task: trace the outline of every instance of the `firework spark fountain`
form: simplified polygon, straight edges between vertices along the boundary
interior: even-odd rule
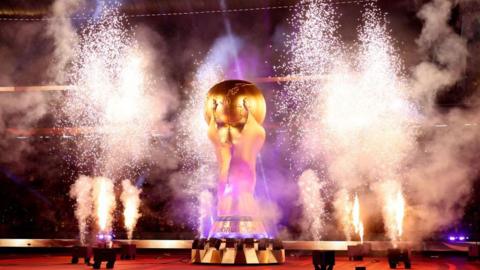
[[[352,216],[352,221],[354,228],[354,232],[360,237],[360,241],[363,242],[364,230],[363,222],[361,220],[360,209],[360,205],[359,201],[358,196],[359,195],[355,194],[353,207]]]
[[[61,1],[55,1],[54,17],[63,18],[59,21],[60,26],[50,25],[50,31],[59,47],[57,59],[66,70],[58,70],[74,90],[67,93],[63,111],[66,117],[62,119],[61,125],[70,126],[85,126],[92,127],[93,133],[74,140],[79,150],[78,156],[72,157],[80,168],[89,168],[90,161],[94,161],[94,173],[116,179],[124,175],[117,175],[126,171],[138,173],[138,164],[152,155],[151,134],[162,134],[169,128],[165,118],[170,109],[176,105],[176,96],[167,91],[171,90],[161,68],[153,68],[152,59],[159,60],[146,39],[136,39],[127,19],[119,13],[119,4],[107,1],[99,3],[98,12],[95,17],[83,24],[78,35],[67,16],[82,8],[83,1],[68,1],[68,5]],[[113,181],[103,177],[93,178],[93,197],[95,214],[100,233],[107,233],[111,230],[112,212],[115,206],[115,198],[113,192]],[[139,192],[133,192],[133,187],[129,187],[131,192],[127,192],[127,185],[123,184],[124,192],[122,199],[126,210],[125,224],[130,239],[138,217]],[[155,81],[150,75],[151,70],[155,70]],[[67,40],[63,37],[73,37]]]
[[[343,189],[337,193],[337,199],[335,202],[335,207],[337,210],[337,217],[341,223],[343,227],[343,231],[347,241],[351,241],[352,235],[355,235],[359,237],[361,242],[363,242],[364,236],[364,227],[361,216],[360,206],[360,202],[357,194],[355,194],[352,201],[351,196],[347,190]]]
[[[383,208],[384,223],[386,231],[388,236],[394,243],[401,240],[403,234],[403,230],[405,211],[405,201],[400,184],[394,181],[387,181],[380,184],[379,191],[381,194],[384,207]]]
[[[94,127],[95,132],[76,142],[81,150],[80,157],[74,157],[81,162],[94,158],[96,162],[96,170],[98,174],[114,178],[121,177],[115,174],[123,167],[127,165],[135,170],[137,163],[149,157],[151,153],[150,136],[154,133],[164,133],[168,128],[168,124],[165,119],[167,114],[176,104],[176,95],[166,92],[171,89],[162,75],[157,72],[155,81],[149,74],[152,67],[151,59],[155,59],[147,43],[134,39],[134,34],[125,17],[119,14],[118,7],[104,2],[99,16],[90,20],[82,29],[71,57],[72,61],[68,70],[68,80],[74,87],[76,91],[69,91],[63,108],[66,119],[64,125],[85,126]]]
[[[103,177],[95,177],[93,180],[93,192],[94,210],[98,227],[99,233],[110,233],[112,228],[113,212],[115,208],[116,204],[115,196],[114,191],[114,185],[113,180]]]
[[[288,131],[293,138],[288,144],[302,150],[300,158],[307,164],[315,164],[326,162],[328,169],[328,178],[334,181],[339,188],[335,205],[341,216],[351,218],[355,211],[349,204],[348,194],[365,185],[374,185],[392,178],[401,180],[400,173],[408,156],[414,149],[416,141],[415,130],[411,124],[417,117],[417,110],[409,101],[402,65],[389,34],[385,17],[373,4],[368,4],[363,15],[363,23],[359,29],[359,41],[355,49],[347,50],[336,35],[338,28],[335,17],[335,9],[327,4],[310,1],[293,21],[298,31],[289,38],[290,60],[286,68],[292,76],[303,75],[318,77],[322,80],[295,81],[288,84],[285,92],[288,97],[281,93],[279,106],[282,110],[291,111],[293,107],[296,114],[283,117],[283,122],[292,129]],[[344,227],[347,237],[351,232],[349,226],[353,226],[358,235],[362,226],[359,222]],[[352,222],[344,219],[344,225]]]
[[[336,33],[339,27],[336,19],[337,13],[333,6],[322,1],[302,1],[290,22],[296,31],[287,36],[288,58],[285,65],[275,68],[293,77],[304,77],[313,78],[309,80],[293,80],[288,83],[286,88],[277,98],[278,115],[283,118],[283,126],[287,128],[289,138],[289,142],[285,144],[292,155],[291,160],[309,163],[317,157],[318,153],[311,152],[310,147],[305,149],[305,140],[316,140],[319,136],[318,130],[305,128],[306,122],[319,122],[321,119],[320,115],[312,112],[316,111],[319,104],[317,98],[322,90],[321,79],[332,70],[335,61],[340,55],[342,44]],[[317,144],[319,142],[311,142]]]
[[[76,204],[75,215],[78,221],[80,241],[81,245],[85,245],[85,238],[87,231],[87,222],[92,213],[93,202],[92,199],[91,194],[93,186],[92,179],[86,176],[80,176],[77,180],[71,187],[70,192],[70,196],[76,200]]]
[[[133,235],[133,231],[136,225],[138,219],[141,215],[139,211],[140,203],[140,197],[141,189],[132,184],[130,180],[126,179],[122,181],[122,192],[120,198],[124,208],[123,212],[125,229],[127,230],[127,235],[129,240],[131,240]]]

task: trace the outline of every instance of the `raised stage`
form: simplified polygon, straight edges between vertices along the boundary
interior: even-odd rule
[[[71,247],[79,243],[76,239],[0,239],[0,248],[16,247],[14,248],[30,247],[45,248],[52,247],[56,248]],[[348,245],[355,245],[359,243],[355,241],[282,241],[286,250],[327,250],[346,251]],[[129,243],[134,244],[140,249],[191,249],[193,240],[115,240],[113,245],[117,245]],[[446,251],[467,252],[469,244],[474,242],[448,243],[450,242],[423,242],[419,243],[403,242],[399,242],[398,246],[408,246],[414,251],[432,251],[439,252]],[[387,241],[365,241],[365,243],[370,243],[373,251],[383,251],[392,247],[392,243]]]

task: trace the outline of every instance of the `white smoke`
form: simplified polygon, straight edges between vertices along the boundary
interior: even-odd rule
[[[417,41],[420,51],[425,59],[413,69],[412,94],[425,113],[422,130],[419,139],[418,150],[412,157],[412,164],[406,172],[407,179],[406,186],[407,201],[410,207],[406,217],[406,233],[413,239],[420,239],[449,226],[462,216],[464,207],[471,192],[472,183],[478,170],[472,167],[479,142],[480,134],[475,122],[480,112],[476,109],[451,109],[446,112],[440,112],[436,106],[435,100],[438,94],[459,82],[464,76],[467,65],[468,50],[466,40],[458,34],[448,25],[454,5],[466,3],[467,1],[433,0],[422,7],[418,13],[418,17],[425,23],[421,34]],[[476,96],[471,99],[475,102]]]
[[[133,233],[139,217],[141,216],[139,209],[141,201],[140,198],[141,189],[132,184],[130,180],[126,179],[122,181],[122,191],[120,199],[124,208],[123,214],[124,216],[124,222],[125,228],[127,232],[128,239],[132,239]]]
[[[351,241],[352,233],[354,229],[352,219],[353,205],[351,199],[351,194],[345,189],[341,189],[336,195],[336,200],[334,201],[335,215],[337,221],[341,224],[344,235],[347,241]]]
[[[51,11],[52,13],[49,21],[48,22],[47,32],[53,39],[55,48],[53,54],[54,59],[53,64],[50,68],[50,72],[57,83],[67,83],[67,70],[69,65],[73,59],[78,44],[78,36],[71,20],[72,16],[84,6],[86,0],[64,0],[58,1],[58,0],[53,3]]]
[[[446,0],[433,0],[422,7],[417,15],[424,23],[420,37],[416,41],[420,51],[426,59],[416,66],[413,70],[413,79],[412,88],[415,99],[422,102],[426,109],[431,109],[434,105],[436,94],[441,90],[453,85],[462,77],[466,67],[468,53],[466,40],[453,31],[453,30],[448,24],[453,6],[456,1]]]
[[[92,214],[93,208],[92,192],[93,186],[92,178],[85,176],[81,175],[75,182],[71,187],[70,192],[70,197],[76,200],[75,207],[75,215],[77,219],[79,228],[79,234],[80,242],[83,246],[86,243],[85,238],[87,234],[87,229],[88,221]]]
[[[382,212],[384,221],[384,225],[386,233],[389,239],[395,242],[400,241],[403,234],[404,225],[405,207],[405,201],[403,195],[403,191],[401,185],[398,181],[388,180],[376,184],[374,188],[382,204]]]
[[[314,170],[305,170],[300,176],[298,182],[300,200],[299,202],[302,207],[302,217],[300,224],[304,233],[305,237],[315,240],[321,240],[325,219],[325,204],[322,197],[322,190],[325,186],[323,182],[321,182]]]
[[[214,204],[214,198],[212,193],[207,190],[205,190],[200,193],[199,198],[199,216],[198,225],[199,223],[198,234],[199,236],[204,238],[208,237],[209,229],[213,223],[212,220],[215,215],[211,212],[215,209],[213,208]]]

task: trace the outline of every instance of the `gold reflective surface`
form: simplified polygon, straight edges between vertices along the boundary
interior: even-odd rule
[[[217,209],[218,216],[249,216],[254,217],[258,216],[258,207],[253,195],[256,181],[256,157],[265,142],[265,131],[261,124],[265,120],[266,108],[265,100],[261,91],[253,83],[237,80],[230,80],[219,83],[212,87],[208,93],[205,108],[205,118],[208,124],[208,136],[214,145],[219,168],[219,180],[217,191],[218,202]]]

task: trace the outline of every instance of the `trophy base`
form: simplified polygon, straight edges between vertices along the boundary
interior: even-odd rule
[[[264,238],[259,239],[249,238],[226,238],[224,239],[214,238],[207,239],[196,239],[193,241],[191,255],[191,262],[195,264],[249,265],[272,264],[283,264],[285,261],[285,251],[281,240]]]
[[[222,216],[217,218],[212,227],[209,234],[209,238],[234,238],[238,239],[253,238],[258,239],[263,238],[267,238],[268,235],[262,222],[251,217],[247,216]]]

